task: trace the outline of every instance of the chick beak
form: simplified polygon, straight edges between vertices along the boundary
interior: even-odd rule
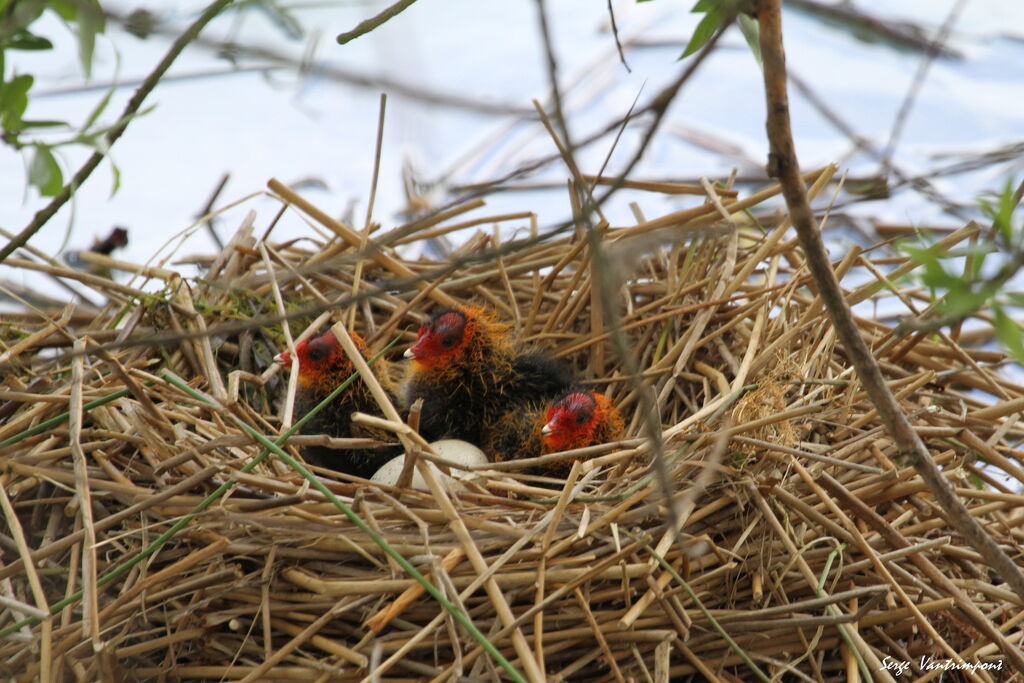
[[[417,356],[417,349],[419,345],[418,341],[411,346],[403,353],[403,358],[408,359],[415,359]]]
[[[553,432],[553,428],[550,422],[544,425],[541,431],[541,436],[550,436]]]
[[[275,356],[273,360],[276,364],[284,366],[290,366],[291,362],[291,354],[287,351],[283,351]]]

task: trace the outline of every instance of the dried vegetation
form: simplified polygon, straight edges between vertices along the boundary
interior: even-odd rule
[[[920,663],[920,656],[1003,667],[957,675],[995,681],[1006,676],[1021,639],[1021,606],[953,532],[915,471],[900,460],[838,345],[785,220],[761,230],[747,214],[778,191],[695,199],[694,208],[627,227],[576,230],[516,247],[501,243],[496,222],[537,232],[525,217],[465,221],[461,209],[369,238],[329,218],[273,182],[274,192],[330,231],[331,239],[277,243],[247,221],[222,252],[202,261],[203,277],[185,280],[172,270],[91,257],[96,264],[136,273],[131,284],[21,257],[8,264],[70,277],[110,301],[102,310],[34,304],[2,319],[4,377],[0,399],[0,499],[7,519],[0,572],[0,673],[21,681],[50,675],[98,681],[103,671],[127,680],[361,680],[374,671],[393,680],[507,677],[479,644],[380,548],[378,536],[425,574],[524,676],[568,680],[756,680],[758,671],[787,680],[834,679],[855,668],[885,678],[884,658]],[[360,332],[376,351],[400,336],[386,356],[400,373],[399,352],[431,306],[455,301],[489,305],[514,325],[520,341],[549,349],[610,395],[627,419],[629,440],[594,448],[562,483],[523,474],[527,461],[479,469],[461,493],[385,489],[320,471],[328,488],[367,523],[370,535],[276,455],[258,460],[265,448],[252,433],[276,439],[291,400],[285,376],[269,361],[289,336],[318,329],[333,315]],[[990,534],[1019,559],[1024,453],[1016,449],[1024,390],[997,372],[1002,354],[962,347],[947,336],[896,338],[885,324],[864,317],[859,323],[898,398],[933,456]],[[907,259],[853,250],[835,264],[854,303],[895,299],[923,307],[921,294],[897,279],[914,267]],[[447,262],[402,259],[391,244],[431,238],[467,225],[479,230]],[[834,179],[829,168],[808,175],[816,196]],[[970,225],[942,239],[949,246],[969,241],[978,228]],[[623,341],[640,375],[625,371],[616,341]],[[647,409],[656,404],[658,439],[647,432]],[[663,458],[667,482],[651,464]]]

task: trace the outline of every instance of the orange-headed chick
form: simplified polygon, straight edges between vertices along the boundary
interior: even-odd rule
[[[418,398],[425,399],[420,419],[420,432],[427,440],[456,437],[482,446],[497,419],[514,408],[552,399],[567,390],[573,380],[572,372],[566,366],[539,353],[517,353],[509,337],[510,326],[498,322],[495,315],[486,309],[468,306],[438,311],[419,331],[417,341],[404,353],[411,363],[403,389],[403,397],[409,406]]]
[[[328,330],[319,336],[301,341],[294,347],[299,364],[295,410],[296,419],[301,418],[323,400],[356,370],[332,330]],[[375,438],[383,440],[392,440],[389,435],[352,422],[351,415],[357,411],[379,415],[380,410],[368,387],[360,378],[358,378],[302,427],[303,434],[324,434],[337,438]],[[332,449],[325,446],[308,446],[303,449],[303,455],[311,463],[343,473],[368,478],[382,465],[397,454],[398,448]],[[378,360],[371,368],[387,393],[391,394],[388,374],[384,361]],[[291,368],[292,356],[289,351],[283,351],[273,358],[275,362],[287,368]],[[365,342],[356,334],[350,333],[353,342],[363,356],[367,356]]]
[[[621,439],[624,427],[623,420],[616,409],[603,394],[583,389],[573,389],[545,407],[536,405],[530,409],[511,412],[499,417],[485,451],[496,461],[533,457],[600,444]],[[546,474],[565,476],[571,467],[573,461],[567,460],[545,466],[539,471]]]

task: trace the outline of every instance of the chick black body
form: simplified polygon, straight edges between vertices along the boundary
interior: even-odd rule
[[[298,389],[295,402],[295,415],[298,420],[315,407],[354,372],[354,367],[332,331],[328,331],[318,337],[305,340],[296,345],[296,354],[299,360]],[[379,415],[380,410],[366,383],[359,377],[303,426],[302,434],[324,434],[337,438],[371,438],[387,441],[394,440],[392,435],[353,422],[351,416],[355,411]],[[358,449],[336,449],[311,444],[302,449],[303,457],[312,464],[347,474],[368,478],[386,462],[400,453],[402,448],[393,447]],[[392,401],[391,383],[385,362],[378,360],[370,367]],[[291,354],[286,351],[275,356],[275,362],[287,367],[291,366]],[[361,354],[366,355],[364,342],[357,334],[350,334]]]
[[[623,435],[623,421],[617,410],[603,394],[580,388],[576,388],[565,393],[553,401],[538,403],[509,411],[497,418],[484,449],[496,461],[536,457],[542,455],[581,448],[617,440]],[[534,473],[565,477],[572,465],[573,460],[565,460],[534,469]]]
[[[488,433],[498,417],[518,408],[552,398],[564,392],[572,384],[573,374],[567,366],[540,353],[517,354],[509,338],[509,327],[498,322],[491,312],[479,308],[464,306],[455,309],[445,309],[436,314],[420,330],[417,342],[405,354],[413,361],[402,392],[408,405],[419,398],[425,399],[420,419],[420,432],[426,439],[457,438],[481,445],[489,439]]]

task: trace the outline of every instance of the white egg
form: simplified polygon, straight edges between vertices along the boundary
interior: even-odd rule
[[[405,455],[403,454],[392,459],[379,468],[370,479],[371,482],[392,486],[396,485],[405,463]],[[429,490],[429,488],[418,470],[414,468],[410,485],[412,489],[420,490]],[[435,475],[437,475],[444,486],[444,475],[432,464],[428,463],[428,465],[434,468]]]
[[[431,448],[442,458],[451,462],[466,466],[487,464],[489,460],[483,451],[472,443],[456,439],[443,439],[430,443]],[[456,472],[455,476],[465,475],[465,472]]]
[[[489,462],[485,454],[473,444],[458,439],[443,439],[430,444],[431,448],[443,459],[462,465],[477,465]],[[405,455],[403,454],[387,462],[371,477],[370,481],[391,486],[397,483],[405,462]],[[445,490],[460,490],[464,487],[455,480],[469,476],[469,472],[458,470],[453,471],[454,478],[443,474],[433,463],[427,463],[432,469]],[[418,469],[414,469],[410,488],[418,490],[430,490]]]

